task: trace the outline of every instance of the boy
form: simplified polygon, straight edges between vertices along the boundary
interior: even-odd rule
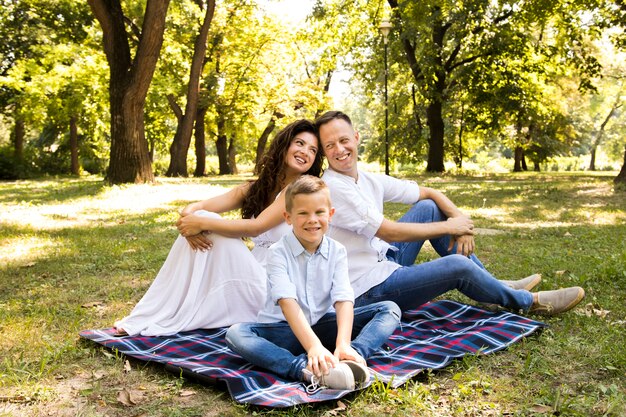
[[[395,330],[400,320],[400,309],[395,303],[386,301],[353,310],[354,294],[349,282],[346,250],[341,244],[325,236],[335,210],[331,206],[329,190],[321,179],[313,176],[302,176],[287,187],[285,221],[292,226],[293,231],[271,246],[267,261],[268,295],[266,305],[259,314],[257,323],[244,323],[233,325],[225,336],[229,347],[253,364],[267,369],[285,378],[308,382],[313,388],[324,386],[334,389],[353,390],[356,384],[369,381],[369,373],[365,361]],[[327,347],[335,350],[333,354]]]

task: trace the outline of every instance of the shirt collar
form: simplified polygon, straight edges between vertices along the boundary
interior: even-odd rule
[[[291,232],[284,236],[288,247],[294,257],[300,256],[303,252],[307,252],[295,235],[292,230]],[[321,243],[318,248],[316,252],[317,253],[321,254],[324,258],[328,259],[330,250],[330,245],[328,241],[328,238],[324,235]]]
[[[355,179],[349,175],[343,174],[338,172],[334,170],[330,167],[327,167],[324,172],[328,172],[329,173],[333,176],[346,179],[354,183],[358,183],[358,179],[359,179],[361,174],[360,170],[357,170],[357,179]]]

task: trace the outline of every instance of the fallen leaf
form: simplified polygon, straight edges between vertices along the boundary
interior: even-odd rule
[[[570,237],[573,235],[569,232],[567,232],[563,235],[566,237]]]
[[[92,373],[92,376],[95,381],[102,379],[106,374],[104,371],[96,371]]]
[[[121,403],[126,406],[132,406],[137,405],[141,402],[143,398],[143,394],[140,392],[124,388],[118,392],[117,401]]]
[[[594,315],[604,319],[610,312],[609,310],[605,310],[601,308],[597,308],[591,303],[589,303],[585,305],[585,314],[586,314],[588,318]]]
[[[111,359],[115,358],[115,356],[107,351],[103,350],[102,352],[107,358]]]
[[[557,270],[559,271],[555,271],[555,275],[557,276],[561,276],[567,273],[567,270]]]
[[[102,301],[93,301],[91,302],[86,303],[80,306],[83,308],[91,308],[100,306],[104,304]]]
[[[35,263],[37,262],[31,262],[27,263],[21,266],[24,267],[31,267],[37,264]]]
[[[324,415],[331,416],[335,416],[339,414],[339,413],[343,411],[348,407],[341,401],[337,401],[337,407],[326,412]]]
[[[191,390],[182,390],[179,395],[181,396],[179,397],[188,397],[196,394],[196,392]]]
[[[553,408],[549,406],[537,404],[531,407],[531,410],[534,412],[543,414],[547,413],[551,413],[553,412]]]
[[[124,365],[124,372],[127,373],[129,373],[132,369],[129,360],[125,360]]]

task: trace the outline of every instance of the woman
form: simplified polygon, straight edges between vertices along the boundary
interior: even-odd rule
[[[303,174],[319,176],[321,169],[321,157],[313,123],[307,120],[297,120],[280,131],[272,142],[261,163],[257,180],[242,184],[222,195],[188,205],[183,210],[177,224],[180,233],[157,277],[130,315],[115,323],[117,335],[169,335],[188,330],[228,326],[238,322],[255,321],[257,313],[264,304],[266,295],[265,259],[267,248],[291,229],[284,222],[284,196],[281,191],[296,178]],[[240,208],[243,219],[222,219],[218,214]],[[255,245],[252,251],[247,248],[241,237],[251,237]]]

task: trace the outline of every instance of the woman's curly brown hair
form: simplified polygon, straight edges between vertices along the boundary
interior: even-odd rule
[[[285,164],[284,159],[287,151],[292,141],[297,134],[304,132],[308,132],[317,136],[315,126],[310,120],[302,119],[291,123],[281,130],[276,136],[265,153],[260,162],[258,172],[259,172],[258,179],[252,183],[244,201],[242,207],[242,217],[247,219],[257,216],[274,201],[281,185],[285,178]],[[319,176],[322,169],[322,151],[318,150],[312,166],[305,174]]]

